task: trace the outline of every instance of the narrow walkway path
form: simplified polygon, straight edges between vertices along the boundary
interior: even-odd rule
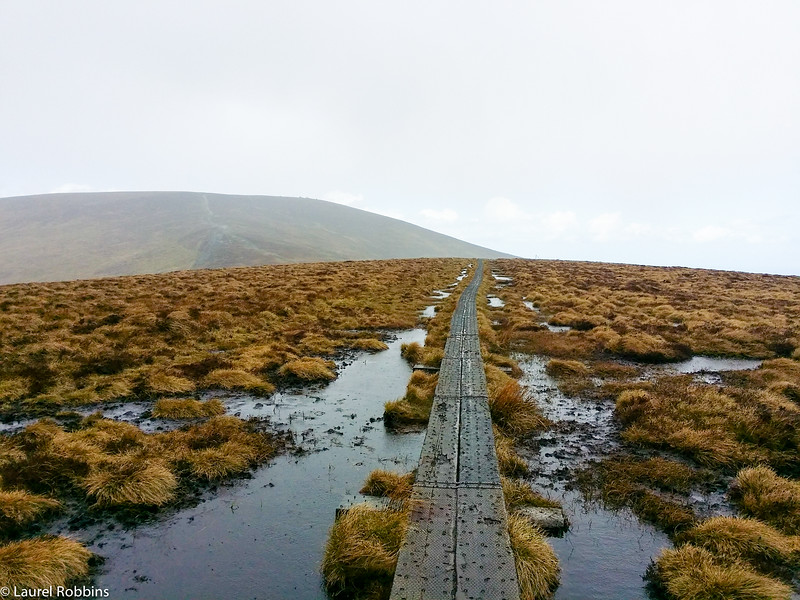
[[[500,481],[488,403],[488,394],[478,335],[476,296],[483,275],[483,262],[479,261],[475,274],[460,298],[452,320],[412,496],[412,512],[410,526],[400,554],[391,594],[391,600],[452,599],[519,600],[519,590],[514,561],[506,529],[506,513]]]

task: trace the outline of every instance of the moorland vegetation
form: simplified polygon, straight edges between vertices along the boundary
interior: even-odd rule
[[[7,423],[26,418],[31,423],[0,439],[0,584],[24,587],[59,585],[88,576],[92,554],[75,540],[45,535],[51,518],[61,512],[79,529],[82,522],[115,517],[131,525],[168,507],[192,500],[205,483],[241,475],[286,448],[290,441],[264,420],[244,420],[225,414],[224,395],[239,392],[266,397],[282,386],[323,384],[337,377],[334,359],[352,351],[381,351],[389,330],[413,327],[432,290],[453,281],[463,266],[462,260],[433,259],[288,265],[172,273],[80,281],[0,286],[0,418]],[[107,404],[127,401],[148,403],[152,418],[178,421],[163,432],[146,433],[133,423],[104,418],[102,411]]]
[[[670,598],[788,598],[798,573],[798,523],[800,519],[800,403],[800,278],[691,269],[553,261],[497,260],[491,267],[512,279],[496,291],[506,305],[491,310],[498,351],[534,353],[550,359],[546,369],[566,395],[588,401],[612,403],[622,449],[572,476],[585,495],[615,508],[626,507],[671,535],[676,547],[657,559],[648,574],[656,590]],[[650,369],[649,364],[676,362],[696,355],[763,359],[760,368],[721,373],[717,380]],[[724,491],[736,516],[718,516],[699,511],[689,498],[694,491]]]

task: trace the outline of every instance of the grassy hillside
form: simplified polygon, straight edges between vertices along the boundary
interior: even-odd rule
[[[0,199],[0,284],[30,281],[52,281],[203,268],[325,261],[429,257],[500,257],[506,255],[394,219],[328,202],[304,198],[223,195],[183,192],[115,192],[38,195]]]

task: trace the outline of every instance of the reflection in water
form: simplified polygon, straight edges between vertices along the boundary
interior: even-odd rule
[[[594,503],[586,503],[578,492],[565,489],[567,478],[589,460],[603,457],[618,446],[613,414],[613,403],[567,398],[560,393],[554,381],[545,371],[546,357],[516,355],[524,374],[522,382],[531,390],[546,416],[556,422],[554,428],[537,435],[528,451],[528,458],[536,487],[563,503],[571,523],[570,530],[561,538],[550,538],[550,542],[559,557],[562,572],[561,583],[555,598],[567,600],[587,598],[609,600],[648,598],[642,578],[649,563],[664,548],[671,546],[667,536],[646,524],[642,524],[628,511],[608,511]]]
[[[345,497],[355,495],[369,472],[377,467],[407,472],[417,465],[423,433],[393,434],[386,431],[381,421],[384,403],[403,395],[411,370],[400,356],[400,343],[423,342],[426,331],[419,329],[400,333],[388,350],[374,355],[363,354],[341,369],[339,379],[320,389],[278,394],[267,400],[238,395],[227,400],[229,411],[243,416],[270,416],[273,422],[291,430],[306,453],[279,457],[268,467],[257,470],[251,480],[222,484],[199,505],[129,531],[80,531],[78,536],[91,542],[91,549],[107,558],[97,584],[116,598],[276,598],[325,599],[318,570],[335,509]]]

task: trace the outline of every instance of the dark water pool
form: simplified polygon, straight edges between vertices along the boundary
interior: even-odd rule
[[[315,392],[276,395],[267,401],[243,396],[227,400],[230,412],[251,415],[270,415],[274,421],[293,431],[299,444],[311,451],[301,456],[283,456],[256,472],[252,479],[224,485],[201,504],[153,523],[127,531],[81,532],[93,550],[107,559],[96,585],[109,589],[111,598],[140,599],[217,599],[224,598],[325,599],[319,569],[328,532],[333,521],[335,509],[347,495],[355,495],[369,472],[377,467],[409,472],[417,464],[423,433],[392,434],[386,431],[380,419],[384,403],[403,395],[411,370],[400,356],[400,343],[423,342],[426,331],[419,329],[400,333],[386,351],[372,355],[364,354],[340,370],[339,379]]]
[[[628,511],[609,511],[594,503],[586,503],[579,493],[565,488],[570,474],[591,459],[600,458],[617,448],[612,403],[567,398],[559,392],[555,382],[545,371],[546,358],[534,356],[516,355],[524,374],[522,381],[534,394],[545,414],[556,423],[555,428],[536,436],[526,455],[538,490],[561,502],[572,525],[563,538],[550,538],[550,542],[559,557],[561,568],[561,582],[555,597],[564,600],[594,599],[599,600],[628,600],[649,598],[642,578],[650,561],[671,544],[667,536],[651,526],[641,523]]]

